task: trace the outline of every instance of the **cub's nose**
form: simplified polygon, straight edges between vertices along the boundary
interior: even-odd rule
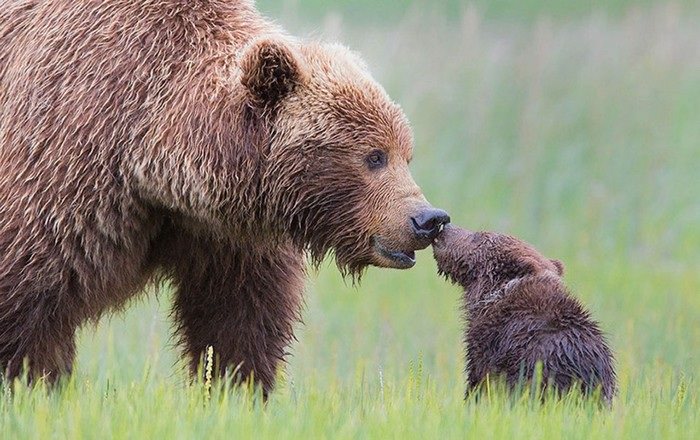
[[[442,227],[450,222],[450,218],[446,211],[439,209],[431,208],[423,211],[411,218],[414,232],[419,238],[432,240],[439,234],[442,229]]]

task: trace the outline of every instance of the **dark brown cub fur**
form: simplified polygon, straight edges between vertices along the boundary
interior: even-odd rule
[[[562,282],[563,266],[560,261],[547,259],[531,246],[511,236],[487,232],[471,232],[455,227],[447,227],[434,244],[434,254],[440,273],[464,288],[464,310],[469,323],[465,333],[467,356],[468,393],[484,381],[487,375],[504,377],[510,387],[532,379],[538,362],[542,363],[542,385],[552,384],[557,392],[565,392],[577,383],[586,395],[599,388],[603,399],[609,404],[617,388],[612,354],[598,325],[583,306],[571,296]]]

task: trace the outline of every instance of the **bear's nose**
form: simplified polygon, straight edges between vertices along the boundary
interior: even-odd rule
[[[450,218],[447,212],[440,209],[431,208],[423,211],[411,218],[414,232],[419,238],[432,240],[439,234],[442,229],[442,227],[450,222]]]

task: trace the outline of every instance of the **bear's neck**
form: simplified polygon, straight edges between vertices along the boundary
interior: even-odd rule
[[[492,306],[506,297],[519,286],[525,277],[518,277],[495,285],[472,289],[471,294],[467,293],[466,297],[467,301],[467,307],[470,315],[478,314]]]
[[[484,286],[480,289],[476,288],[467,292],[466,297],[467,310],[471,317],[484,313],[517,293],[527,289],[535,289],[545,295],[552,285],[561,286],[560,277],[552,272],[547,272],[524,276],[511,279],[501,283],[490,286]]]

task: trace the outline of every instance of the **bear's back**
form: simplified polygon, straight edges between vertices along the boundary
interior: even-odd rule
[[[513,386],[524,378],[530,379],[534,376],[538,362],[542,364],[543,381],[552,381],[558,390],[566,391],[576,382],[581,383],[583,392],[590,392],[600,385],[604,399],[611,400],[615,389],[615,377],[612,364],[612,355],[597,324],[579,302],[567,292],[563,285],[551,276],[523,280],[502,298],[484,309],[483,313],[471,319],[467,332],[468,358],[474,368],[484,374],[505,375],[508,382]]]
[[[101,152],[117,156],[130,145],[139,143],[146,135],[152,140],[169,134],[151,129],[202,103],[194,101],[211,90],[215,69],[235,72],[236,53],[251,39],[265,33],[277,32],[277,28],[262,18],[249,1],[143,1],[123,0],[87,3],[57,0],[39,2],[13,0],[3,4],[0,19],[0,147],[5,158],[13,155],[12,163],[35,162],[64,155],[90,160]]]

